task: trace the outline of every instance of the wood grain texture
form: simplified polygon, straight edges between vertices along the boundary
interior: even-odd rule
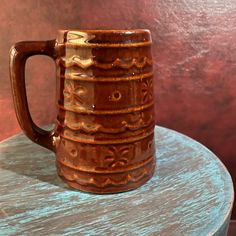
[[[156,126],[157,165],[158,167],[154,176],[148,183],[136,190],[119,194],[97,195],[70,190],[56,175],[54,154],[32,143],[22,134],[0,143],[0,235],[136,235],[187,236],[226,235],[233,202],[233,188],[230,175],[217,157],[202,145],[191,139],[176,132]]]
[[[23,40],[46,40],[55,38],[59,28],[121,29],[128,28],[147,28],[151,30],[153,41],[153,59],[155,83],[156,105],[156,120],[159,124],[182,132],[201,142],[216,153],[228,168],[236,183],[236,160],[235,156],[236,130],[236,78],[236,33],[235,29],[236,21],[236,0],[230,0],[157,0],[88,0],[84,1],[78,0],[56,0],[27,0],[23,1],[17,0],[1,0],[0,31],[1,38],[0,51],[0,109],[1,113],[0,120],[0,140],[9,137],[19,131],[13,108],[8,75],[8,60],[7,56],[12,43]],[[41,124],[52,122],[56,116],[55,97],[55,79],[53,62],[49,59],[36,57],[29,61],[26,69],[27,73],[27,87],[31,111],[35,122]]]

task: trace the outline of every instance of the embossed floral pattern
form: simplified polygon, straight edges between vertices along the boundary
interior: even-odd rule
[[[144,103],[152,99],[153,97],[153,85],[152,80],[147,80],[143,82],[141,86],[142,98],[142,102]]]
[[[65,84],[65,88],[63,92],[64,96],[65,102],[66,103],[70,105],[83,105],[84,103],[84,99],[86,94],[86,90],[83,86],[76,84],[72,81],[67,81]]]
[[[120,167],[126,165],[129,161],[129,155],[131,151],[131,147],[127,146],[123,146],[119,148],[119,147],[112,146],[108,148],[107,156],[106,154],[105,159],[105,160],[108,164],[108,167]]]

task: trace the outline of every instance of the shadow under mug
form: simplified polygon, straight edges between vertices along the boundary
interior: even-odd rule
[[[154,172],[156,162],[155,157],[154,130],[155,121],[154,116],[153,80],[151,49],[151,36],[148,30],[139,29],[135,30],[60,30],[57,39],[48,41],[30,41],[16,43],[10,50],[10,75],[14,104],[19,124],[27,136],[34,142],[55,152],[58,175],[71,187],[84,191],[98,193],[112,193],[130,190],[138,187],[150,179]],[[56,62],[57,102],[58,113],[56,127],[51,131],[46,131],[36,126],[31,117],[27,102],[25,82],[25,62],[32,55],[45,55],[51,57]]]

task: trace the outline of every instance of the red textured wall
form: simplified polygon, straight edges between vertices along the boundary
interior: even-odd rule
[[[232,0],[157,0],[90,0],[82,1],[76,0],[64,1],[60,0],[56,1],[37,0],[33,1],[1,0],[0,5],[1,10],[0,19],[0,72],[1,76],[0,83],[0,102],[1,112],[0,121],[1,127],[0,138],[5,138],[19,130],[14,114],[11,100],[8,75],[7,55],[10,45],[19,40],[46,39],[55,37],[57,28],[148,28],[152,31],[153,43],[153,55],[155,67],[156,119],[158,124],[180,131],[200,141],[217,154],[226,165],[236,183],[236,151],[234,147],[236,139],[236,1]],[[36,120],[41,124],[51,122],[55,114],[52,108],[55,102],[54,87],[55,83],[53,63],[48,59],[32,59],[27,70],[28,85],[32,111]]]
[[[9,79],[8,58],[8,53],[11,46],[17,41],[34,40],[45,40],[55,38],[58,28],[75,28],[80,25],[78,16],[79,10],[78,1],[72,0],[23,0],[1,0],[0,3],[0,86],[0,140],[8,137],[20,131],[18,124],[16,120],[12,102]],[[31,109],[34,120],[40,124],[45,124],[54,120],[55,114],[55,74],[54,62],[50,59],[46,57],[41,56],[39,57],[34,57],[27,62],[26,74],[28,94]]]

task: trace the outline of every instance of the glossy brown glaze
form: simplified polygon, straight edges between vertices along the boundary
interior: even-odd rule
[[[25,68],[26,60],[30,57],[36,55],[45,55],[50,57],[54,60],[56,58],[55,49],[55,39],[50,41],[24,42],[20,42],[16,44],[11,48],[10,53],[10,75],[12,91],[14,105],[18,121],[22,129],[29,138],[33,141],[49,149],[54,150],[53,139],[53,132],[46,131],[36,126],[32,119],[29,111],[26,93],[25,78]]]
[[[61,30],[56,41],[51,41],[49,47],[39,45],[43,42],[36,42],[31,46],[28,41],[18,44],[11,50],[11,77],[14,101],[19,123],[28,136],[35,142],[56,152],[58,175],[70,186],[80,190],[98,193],[108,193],[125,191],[136,188],[146,182],[153,174],[155,167],[154,128],[154,109],[151,46],[151,39],[149,30]],[[57,125],[54,131],[48,132],[39,129],[33,122],[28,111],[24,81],[24,65],[28,56],[37,54],[43,54],[51,56],[56,61],[57,69],[57,88],[58,108]],[[35,44],[40,49],[35,50]],[[24,94],[23,98],[19,94]]]

